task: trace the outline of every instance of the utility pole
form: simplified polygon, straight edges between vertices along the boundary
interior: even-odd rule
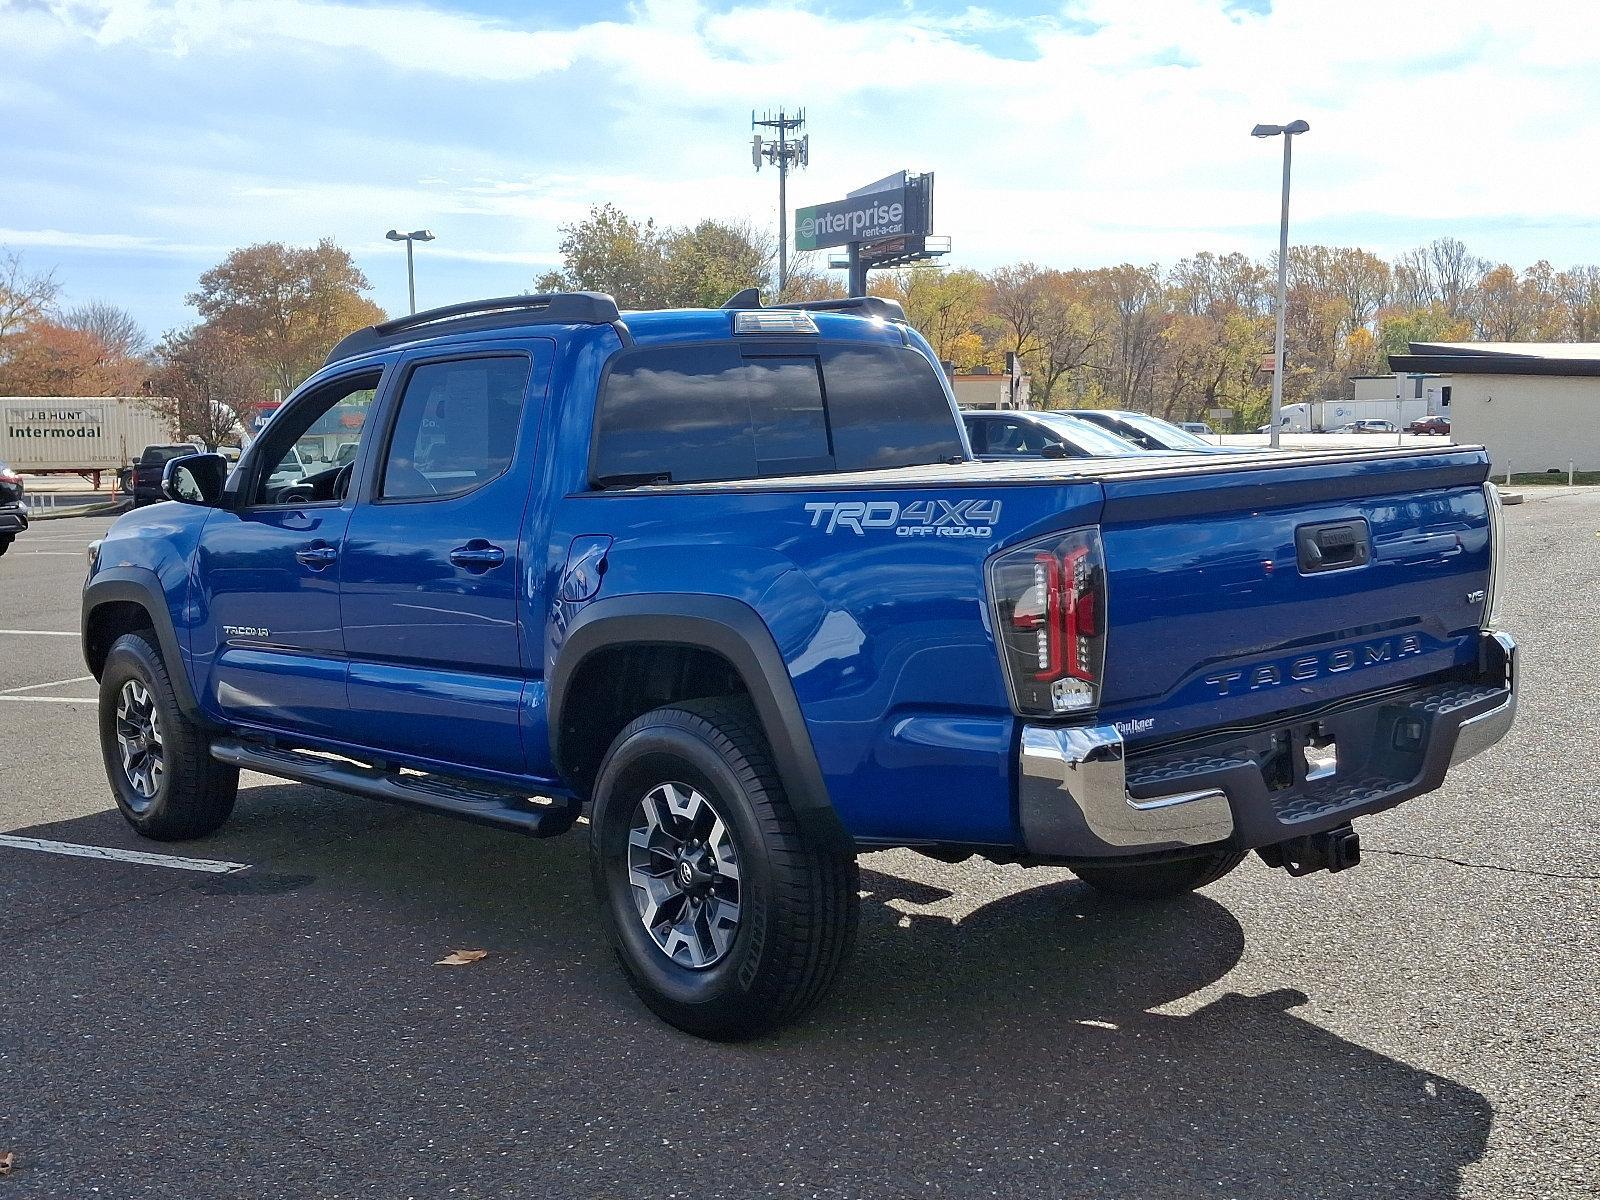
[[[764,161],[777,167],[779,178],[779,250],[778,295],[782,294],[787,284],[788,232],[786,186],[788,173],[791,167],[800,168],[809,164],[809,135],[790,137],[804,129],[805,115],[803,108],[792,114],[781,108],[774,114],[768,110],[758,119],[753,110],[751,126],[754,130],[768,129],[777,133],[776,141],[769,137],[764,139],[759,131],[752,136],[752,162],[758,173]]]

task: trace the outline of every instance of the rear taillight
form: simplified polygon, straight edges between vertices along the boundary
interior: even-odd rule
[[[6,468],[0,468],[0,483],[13,484],[18,484],[22,483],[22,477],[17,473]]]
[[[1016,711],[1030,715],[1069,715],[1093,710],[1099,703],[1105,654],[1106,584],[1103,553],[1098,529],[1087,528],[1033,542],[997,556],[989,565],[989,587],[997,643]]]

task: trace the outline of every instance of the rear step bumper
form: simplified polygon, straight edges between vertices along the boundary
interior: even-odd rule
[[[1509,731],[1516,712],[1515,641],[1503,632],[1483,634],[1476,678],[1428,685],[1364,702],[1359,700],[1326,715],[1174,749],[1140,751],[1130,759],[1114,726],[1023,726],[1019,752],[1019,816],[1025,847],[1031,855],[1071,861],[1158,854],[1225,842],[1249,849],[1315,834],[1439,788],[1449,768],[1491,747]],[[1314,747],[1329,741],[1334,748],[1334,762]]]

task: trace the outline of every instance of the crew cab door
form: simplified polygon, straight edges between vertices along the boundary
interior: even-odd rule
[[[349,667],[348,741],[436,762],[518,773],[524,768],[519,719],[525,683],[517,617],[521,536],[554,342],[536,338],[447,355],[418,353],[401,361],[379,452],[369,456],[362,500],[351,516],[342,549],[340,609]]]
[[[190,644],[198,678],[204,680],[202,702],[232,724],[251,724],[270,730],[339,736],[347,706],[344,653],[339,614],[340,548],[350,514],[349,471],[336,467],[306,473],[296,447],[336,436],[342,441],[363,441],[382,371],[371,369],[341,376],[292,399],[261,436],[239,476],[237,502],[210,515],[200,537],[192,581],[197,604]]]

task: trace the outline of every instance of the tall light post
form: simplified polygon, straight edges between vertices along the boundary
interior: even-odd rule
[[[429,242],[436,239],[431,231],[426,229],[403,233],[391,228],[385,235],[388,240],[406,242],[408,290],[410,312],[414,315],[416,311],[413,247],[414,242]]]
[[[1282,197],[1278,265],[1277,309],[1271,407],[1270,447],[1279,448],[1282,399],[1282,382],[1284,371],[1288,233],[1291,162],[1293,136],[1309,131],[1309,124],[1304,120],[1296,120],[1284,125],[1257,124],[1251,134],[1258,138],[1283,137]]]

